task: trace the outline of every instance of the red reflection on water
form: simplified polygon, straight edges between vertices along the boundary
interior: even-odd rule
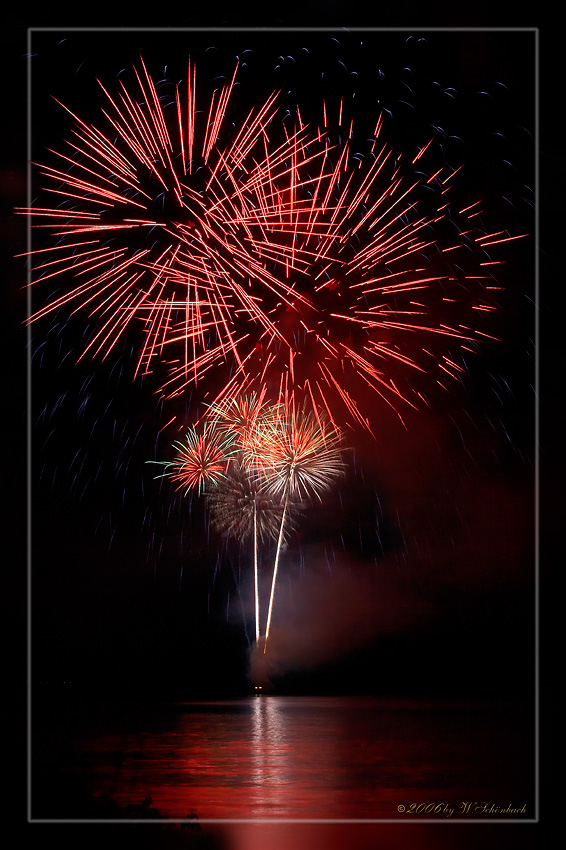
[[[283,820],[298,819],[341,820],[410,819],[397,811],[400,804],[444,803],[453,813],[439,815],[447,821],[463,817],[457,806],[464,800],[488,801],[498,806],[527,804],[527,817],[532,819],[532,744],[523,715],[509,706],[472,706],[383,701],[369,698],[321,698],[264,696],[217,703],[188,703],[126,711],[106,719],[92,718],[72,745],[77,759],[69,768],[94,799],[107,794],[123,809],[150,796],[153,808],[166,818],[183,818],[195,811],[201,822],[218,819]],[[245,841],[255,841],[252,828]]]

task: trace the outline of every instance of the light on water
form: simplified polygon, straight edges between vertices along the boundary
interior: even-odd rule
[[[88,707],[74,712],[72,724],[59,715],[51,718],[49,733],[38,733],[31,809],[36,817],[89,817],[97,801],[110,799],[123,818],[128,808],[149,800],[156,816],[180,820],[191,813],[203,821],[221,819],[311,819],[348,820],[399,819],[399,806],[440,803],[436,818],[461,818],[460,803],[471,800],[488,801],[495,806],[527,806],[521,817],[533,817],[533,747],[528,717],[513,704],[455,703],[380,700],[372,697],[323,697],[255,695],[248,698],[222,701]],[[54,758],[61,767],[59,786],[46,780]]]

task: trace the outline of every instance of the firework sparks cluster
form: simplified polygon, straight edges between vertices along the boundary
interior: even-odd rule
[[[33,251],[32,286],[61,280],[66,287],[29,317],[31,323],[57,311],[86,312],[92,323],[81,355],[108,356],[123,337],[132,337],[137,352],[134,376],[158,372],[161,401],[184,397],[198,385],[208,412],[173,445],[173,459],[162,462],[164,473],[183,494],[204,494],[213,526],[228,537],[253,541],[256,643],[261,639],[259,542],[277,541],[264,635],[266,648],[282,546],[307,503],[322,497],[344,472],[342,426],[371,429],[370,413],[376,399],[390,406],[403,422],[403,408],[428,402],[415,378],[426,375],[441,386],[466,372],[466,360],[490,334],[476,321],[495,310],[492,246],[519,236],[483,230],[479,201],[450,206],[450,189],[459,169],[435,155],[432,138],[410,153],[397,154],[386,145],[384,118],[377,114],[372,135],[361,146],[342,100],[337,111],[322,102],[320,120],[304,120],[299,107],[282,115],[276,91],[244,113],[233,108],[238,69],[208,96],[201,92],[194,63],[189,59],[186,83],[156,82],[142,61],[134,70],[135,82],[114,92],[101,84],[105,104],[97,124],[87,123],[66,108],[75,125],[64,151],[54,152],[57,165],[38,165],[54,204],[22,209],[56,243]]]
[[[106,356],[134,324],[142,332],[135,374],[144,374],[165,363],[162,391],[166,399],[186,392],[189,385],[203,384],[217,403],[254,391],[281,401],[295,391],[326,413],[335,426],[340,405],[350,423],[371,428],[360,399],[376,394],[400,413],[404,404],[421,403],[407,375],[414,372],[434,374],[438,382],[461,375],[466,366],[448,351],[450,344],[472,353],[489,334],[475,329],[477,313],[494,310],[490,290],[499,288],[492,279],[487,247],[511,237],[477,230],[479,205],[451,211],[447,196],[456,170],[443,163],[429,174],[423,169],[431,139],[410,158],[395,156],[382,139],[384,126],[381,116],[363,154],[353,149],[353,129],[342,103],[334,122],[339,133],[334,141],[326,103],[318,126],[304,122],[300,112],[280,118],[276,92],[234,124],[230,111],[238,71],[207,99],[199,92],[195,64],[188,62],[187,83],[158,88],[142,61],[131,90],[123,82],[117,96],[103,87],[106,102],[99,128],[70,113],[76,126],[66,152],[57,153],[59,167],[40,166],[57,204],[24,211],[55,237],[57,245],[35,252],[34,285],[61,276],[78,282],[35,312],[31,321],[64,307],[86,310],[96,322],[81,357],[88,353]],[[458,258],[464,256],[473,270],[464,272]]]
[[[176,454],[173,460],[161,462],[165,467],[164,476],[171,478],[187,495],[194,489],[205,493],[213,524],[221,532],[242,541],[252,536],[254,557],[255,624],[256,642],[260,637],[258,544],[261,539],[277,539],[277,544],[265,634],[264,651],[269,634],[281,547],[292,526],[293,519],[309,500],[320,498],[344,472],[342,437],[323,416],[307,410],[267,404],[253,394],[235,398],[212,406],[205,421],[188,429],[185,440],[174,443]]]

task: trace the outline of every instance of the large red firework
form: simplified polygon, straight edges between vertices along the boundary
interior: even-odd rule
[[[233,125],[228,119],[236,74],[204,104],[200,104],[194,65],[189,60],[187,84],[161,93],[143,63],[136,71],[136,94],[122,84],[118,95],[103,89],[107,102],[100,128],[83,122],[71,113],[76,126],[67,153],[59,152],[60,167],[41,166],[58,204],[25,210],[53,232],[58,244],[34,268],[34,283],[58,276],[77,282],[30,317],[32,321],[66,305],[88,310],[98,321],[83,352],[107,354],[133,321],[143,329],[136,372],[148,372],[159,359],[172,369],[162,388],[171,397],[207,376],[216,404],[254,390],[286,402],[297,392],[335,420],[336,398],[347,407],[347,419],[371,427],[359,401],[369,389],[395,407],[412,402],[413,387],[399,383],[413,369],[458,377],[465,367],[450,355],[448,342],[474,350],[486,333],[475,329],[477,311],[490,311],[489,290],[496,287],[486,267],[494,262],[484,253],[487,246],[510,236],[474,230],[478,206],[460,211],[461,225],[449,207],[446,194],[455,171],[443,165],[430,174],[418,173],[428,144],[411,158],[395,157],[380,138],[384,127],[380,118],[364,157],[352,153],[352,130],[340,112],[336,119],[342,137],[334,144],[325,126],[305,126],[298,108],[292,122],[279,120],[275,92]],[[467,257],[457,268],[453,263],[458,254]]]

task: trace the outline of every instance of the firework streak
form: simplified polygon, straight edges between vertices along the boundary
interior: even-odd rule
[[[283,507],[280,529],[278,538],[265,633],[264,654],[267,648],[281,548],[286,520],[293,501],[315,496],[320,499],[322,494],[329,489],[336,479],[342,475],[344,468],[341,456],[341,435],[326,424],[317,413],[292,409],[286,417],[279,417],[259,434],[252,453],[264,476],[266,492],[279,498]]]
[[[216,529],[241,541],[253,535],[255,619],[256,643],[260,636],[258,539],[277,539],[277,544],[265,634],[264,653],[267,646],[282,543],[289,531],[293,515],[315,497],[319,499],[344,472],[342,438],[321,413],[302,409],[286,408],[281,405],[262,405],[261,399],[253,394],[212,406],[206,421],[188,429],[185,440],[174,443],[176,455],[172,461],[157,462],[166,468],[162,476],[171,478],[186,495],[192,490],[207,491],[207,503]]]
[[[328,414],[333,425],[340,405],[349,423],[371,427],[359,400],[376,394],[398,411],[418,401],[418,393],[402,377],[413,372],[433,373],[440,384],[447,376],[459,377],[466,367],[447,351],[450,344],[472,352],[487,335],[473,329],[478,311],[491,312],[490,289],[497,288],[484,266],[493,265],[485,247],[512,237],[475,230],[479,206],[449,213],[447,194],[455,170],[445,165],[426,176],[422,170],[428,143],[411,158],[395,157],[382,140],[383,123],[380,117],[364,156],[352,152],[353,130],[341,112],[336,118],[340,136],[335,143],[328,128],[326,107],[321,127],[307,126],[299,113],[279,120],[276,92],[234,124],[230,113],[237,73],[205,103],[199,94],[195,66],[188,61],[187,83],[162,96],[142,61],[130,90],[122,83],[117,94],[106,90],[99,128],[70,113],[75,126],[67,151],[58,153],[59,167],[39,166],[57,205],[24,209],[38,226],[51,231],[57,245],[34,252],[33,284],[59,277],[74,284],[33,314],[31,322],[61,308],[86,311],[97,321],[82,353],[107,355],[133,325],[142,334],[135,374],[151,372],[158,362],[167,366],[161,390],[168,399],[203,381],[218,403],[254,390],[286,403],[297,393]],[[452,265],[458,255],[476,258],[469,274]],[[427,201],[424,213],[417,201],[425,193]]]
[[[322,496],[343,472],[341,426],[372,428],[368,408],[376,398],[391,406],[402,421],[404,406],[427,402],[411,378],[426,375],[439,385],[466,372],[466,358],[491,334],[476,329],[477,317],[494,311],[491,246],[518,237],[482,231],[479,202],[462,203],[459,211],[450,208],[448,195],[457,169],[438,159],[425,171],[433,139],[411,154],[395,155],[383,140],[384,125],[380,115],[362,153],[341,104],[333,126],[324,102],[320,124],[303,122],[300,110],[281,116],[277,92],[241,115],[233,106],[237,71],[207,99],[197,85],[196,67],[189,59],[186,85],[156,85],[142,60],[134,70],[135,82],[112,93],[101,84],[106,102],[96,126],[69,112],[75,126],[65,151],[55,154],[57,165],[38,165],[54,204],[21,209],[54,238],[56,244],[33,251],[32,285],[62,279],[65,289],[29,317],[32,323],[55,311],[85,311],[93,320],[82,354],[107,356],[125,335],[132,333],[138,351],[135,376],[159,370],[162,399],[172,399],[200,384],[209,413],[174,444],[175,459],[163,463],[166,475],[185,493],[204,491],[215,528],[240,540],[253,537],[256,643],[260,636],[258,539],[277,539],[264,648],[267,644],[282,543],[303,503]]]

